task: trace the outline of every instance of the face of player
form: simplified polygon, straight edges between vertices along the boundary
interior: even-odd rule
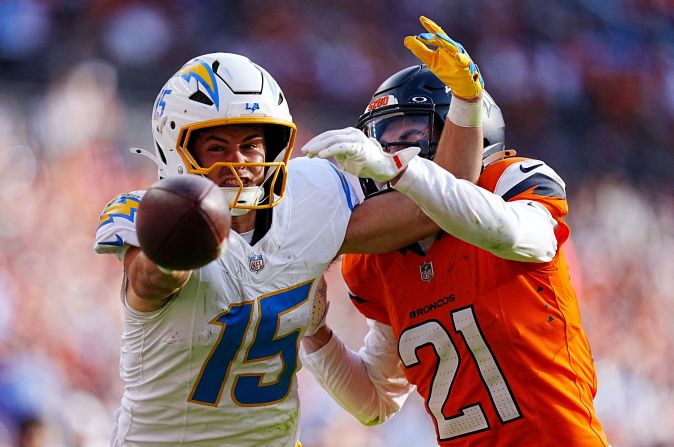
[[[387,147],[387,151],[393,153],[410,146],[420,140],[428,139],[430,136],[428,121],[424,119],[419,119],[419,117],[409,117],[401,116],[390,121],[379,138],[379,142],[384,146],[388,143],[408,143],[399,145],[391,144]]]
[[[261,125],[227,125],[201,130],[196,137],[191,147],[192,154],[203,168],[207,168],[218,162],[243,163],[261,163],[265,161],[266,146],[263,128]],[[241,166],[236,168],[236,172],[245,187],[258,185],[262,182],[264,175],[264,166]],[[222,166],[216,168],[206,176],[220,186],[231,187],[239,186],[235,176],[230,167]]]

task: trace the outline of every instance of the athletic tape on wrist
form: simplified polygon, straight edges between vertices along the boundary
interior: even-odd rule
[[[480,127],[482,123],[481,121],[482,113],[482,98],[474,102],[469,102],[456,97],[453,97],[451,101],[447,117],[449,120],[458,126],[469,128]]]

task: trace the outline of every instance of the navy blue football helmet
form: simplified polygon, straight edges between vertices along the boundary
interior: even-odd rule
[[[356,127],[369,136],[379,140],[390,123],[402,116],[425,120],[430,131],[427,139],[412,144],[407,142],[396,142],[401,146],[419,146],[422,150],[420,154],[423,158],[433,159],[452,97],[451,90],[424,65],[416,65],[404,69],[391,76],[378,87],[365,111],[358,119]],[[483,94],[483,123],[484,147],[491,153],[503,150],[505,146],[505,124],[500,109],[486,91]],[[395,142],[386,141],[381,144],[385,149]]]
[[[363,114],[359,117],[356,126],[368,136],[377,139],[382,145],[385,151],[394,152],[405,147],[416,146],[421,149],[420,156],[429,159],[433,159],[452,98],[451,90],[431,72],[426,65],[414,65],[395,73],[381,84],[377,89]],[[484,142],[483,160],[505,150],[505,125],[501,111],[489,94],[483,91],[483,114],[482,118]],[[402,141],[391,141],[386,136],[387,129],[400,120],[419,128],[426,128],[425,132],[410,136]],[[383,187],[366,178],[362,183],[365,194],[369,195],[379,191]]]

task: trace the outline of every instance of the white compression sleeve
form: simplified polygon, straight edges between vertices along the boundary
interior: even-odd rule
[[[506,202],[501,197],[465,180],[460,180],[431,161],[416,156],[394,187],[408,196],[434,221],[445,231],[460,239],[484,249],[503,259],[532,262],[549,262],[555,255],[557,248],[557,241],[554,234],[556,222],[548,210],[541,205],[532,201],[522,201]]]
[[[302,353],[301,359],[304,366],[311,371],[323,388],[347,411],[365,425],[374,425],[382,423],[398,411],[414,388],[405,378],[397,351],[397,345],[391,327],[368,319],[369,331],[364,340],[364,345],[357,353],[351,350],[334,334],[328,343],[320,349],[310,354]]]

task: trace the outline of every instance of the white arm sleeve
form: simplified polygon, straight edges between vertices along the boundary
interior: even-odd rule
[[[351,350],[334,334],[328,343],[320,349],[310,354],[302,353],[302,364],[309,369],[323,388],[347,411],[365,425],[373,425],[380,424],[399,411],[407,398],[414,388],[405,378],[397,351],[397,345],[391,327],[372,320],[368,320],[369,331],[365,338],[364,345],[357,353]]]
[[[550,262],[556,254],[557,242],[554,232],[556,222],[545,207],[532,201],[520,201],[506,202],[498,195],[465,180],[461,180],[431,161],[416,156],[394,187],[408,196],[437,224],[446,232],[464,241],[486,250],[501,258],[518,261],[537,262]]]

